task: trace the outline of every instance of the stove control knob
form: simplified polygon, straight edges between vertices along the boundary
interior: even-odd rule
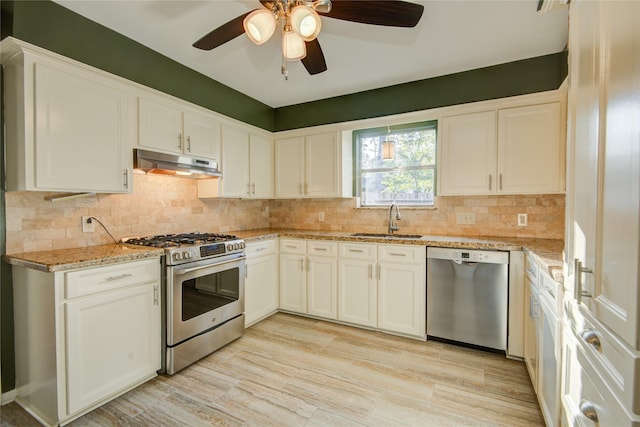
[[[241,250],[242,249],[246,248],[245,247],[245,243],[244,241],[240,243]]]
[[[178,252],[174,252],[176,253],[173,253],[173,259],[176,260],[181,260],[182,258],[182,254]]]
[[[182,254],[182,258],[186,260],[187,259],[188,259],[192,258],[192,254],[188,251],[184,251]]]
[[[234,246],[236,250],[240,249],[240,245],[239,243],[235,243]]]

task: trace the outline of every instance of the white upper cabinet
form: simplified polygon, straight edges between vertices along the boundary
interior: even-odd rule
[[[215,115],[202,111],[183,103],[159,96],[148,94],[138,98],[138,146],[153,150],[179,154],[185,154],[217,160],[220,156],[220,122]]]
[[[495,187],[496,149],[496,111],[491,111],[482,112],[446,117],[441,120],[441,139],[442,143],[440,175],[441,185],[440,195],[471,194],[484,194],[494,191]]]
[[[338,132],[324,133],[275,140],[275,198],[318,198],[351,197],[351,179],[343,177],[343,167],[351,169],[351,143],[346,144],[341,141]]]
[[[222,170],[223,174],[222,185],[222,197],[253,198],[272,198],[274,193],[274,175],[273,142],[269,137],[252,133],[249,130],[222,125]]]
[[[556,102],[543,102],[539,96],[536,104],[511,106],[515,102],[506,103],[502,109],[499,103],[491,110],[447,116],[440,119],[440,138],[438,174],[439,195],[518,194],[544,194],[564,192],[565,150],[565,124],[564,101],[555,96]],[[527,102],[525,97],[520,104]]]
[[[558,193],[564,191],[565,158],[564,154],[565,146],[563,142],[564,136],[560,102],[551,103],[498,110],[498,150],[497,171],[498,175],[497,192],[509,194],[525,194]]]
[[[104,73],[68,60],[61,60],[32,52],[10,40],[4,40],[2,48],[2,58],[6,73],[6,112],[5,116],[7,133],[6,156],[8,190],[120,193],[131,192],[132,149],[135,138],[135,97],[124,84]]]

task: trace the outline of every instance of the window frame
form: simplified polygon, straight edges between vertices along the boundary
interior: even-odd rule
[[[396,133],[426,130],[435,130],[435,134],[434,161],[432,165],[420,166],[401,166],[389,168],[378,168],[364,169],[365,172],[387,172],[417,170],[433,171],[433,204],[404,204],[400,201],[397,203],[404,208],[431,208],[435,207],[435,200],[437,185],[437,176],[438,120],[429,120],[426,121],[407,123],[354,130],[353,135],[354,180],[354,194],[359,198],[358,207],[367,208],[386,208],[389,204],[362,204],[362,159],[360,141],[361,138],[372,137]]]

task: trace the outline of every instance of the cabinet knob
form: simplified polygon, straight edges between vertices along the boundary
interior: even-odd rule
[[[582,400],[579,405],[579,408],[583,415],[590,420],[596,423],[598,423],[598,417],[596,408],[594,404],[586,400]]]
[[[601,342],[599,337],[596,331],[592,329],[586,329],[588,330],[584,330],[581,334],[581,338],[586,342],[596,348],[596,350],[600,351],[601,349]]]

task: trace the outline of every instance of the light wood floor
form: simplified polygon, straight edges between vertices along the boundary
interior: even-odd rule
[[[524,363],[507,359],[502,356],[436,342],[422,342],[286,314],[276,314],[248,329],[243,337],[173,376],[160,376],[73,422],[73,426],[206,426],[214,425],[290,426],[544,426],[543,420]],[[13,402],[0,409],[1,426],[30,426],[38,424]]]

